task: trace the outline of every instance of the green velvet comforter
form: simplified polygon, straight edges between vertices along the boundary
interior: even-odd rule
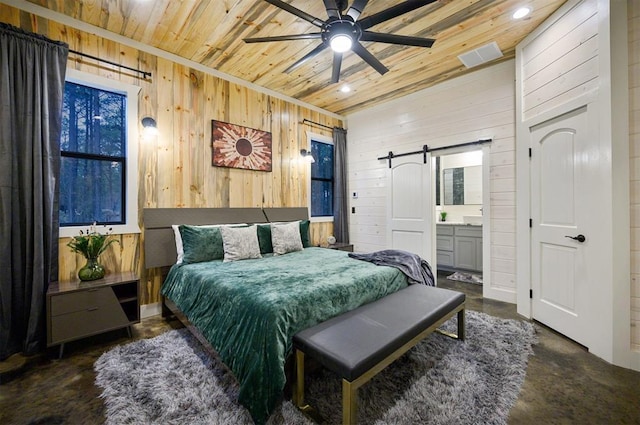
[[[397,269],[348,258],[346,252],[320,248],[308,248],[301,251],[279,256],[225,263],[218,261],[173,266],[162,288],[162,293],[174,302],[192,323],[201,331],[236,377],[240,385],[239,402],[248,409],[257,424],[266,422],[282,393],[285,383],[285,360],[292,350],[292,336],[299,331],[359,306],[376,300],[407,286],[406,277]]]

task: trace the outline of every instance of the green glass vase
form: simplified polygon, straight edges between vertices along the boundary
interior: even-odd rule
[[[105,276],[105,270],[103,266],[99,263],[97,258],[87,258],[87,262],[78,272],[78,276],[80,280],[85,281],[90,281],[102,278]]]

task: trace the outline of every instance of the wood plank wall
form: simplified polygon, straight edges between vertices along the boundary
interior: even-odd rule
[[[70,54],[69,68],[140,86],[139,117],[150,116],[156,118],[160,135],[156,138],[139,141],[138,200],[141,227],[142,207],[282,207],[307,206],[309,166],[299,161],[299,149],[308,148],[306,132],[310,131],[331,136],[330,131],[301,124],[304,118],[329,126],[343,126],[342,122],[334,117],[235,84],[191,68],[85,32],[0,4],[0,21],[68,43],[71,49],[153,73],[151,81],[140,79],[134,73]],[[238,124],[272,132],[273,144],[273,170],[271,173],[211,167],[210,135],[212,119]],[[143,234],[117,235],[120,245],[114,244],[102,258],[108,271],[134,271],[142,277],[142,304],[159,303],[160,270],[144,270]],[[70,239],[60,238],[59,279],[72,278],[84,264],[83,257],[72,253],[66,245]],[[313,223],[311,229],[312,242],[317,245],[332,233],[332,223]]]
[[[522,76],[523,80],[522,113],[522,121],[527,120],[592,90],[596,89],[600,83],[599,79],[598,40],[598,6],[596,0],[588,0],[579,4],[574,11],[563,16],[533,42],[526,45],[522,50]]]
[[[514,62],[511,60],[449,81],[391,102],[348,116],[349,132],[349,192],[358,192],[358,198],[350,200],[352,207],[356,207],[356,213],[350,216],[350,236],[356,250],[371,251],[387,248],[386,233],[387,212],[387,162],[376,160],[391,151],[398,153],[420,150],[425,143],[433,148],[474,141],[487,137],[493,137],[490,149],[491,269],[491,287],[515,303],[515,258],[516,254],[515,205],[515,131]]]
[[[627,2],[628,10],[629,60],[629,81],[630,119],[629,123],[630,137],[630,185],[631,249],[631,341],[633,350],[640,352],[640,2],[634,1]]]

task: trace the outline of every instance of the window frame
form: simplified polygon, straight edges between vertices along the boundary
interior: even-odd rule
[[[124,162],[125,184],[125,211],[124,224],[109,225],[113,234],[123,234],[140,233],[138,222],[138,148],[139,144],[138,113],[138,97],[141,87],[110,79],[93,74],[87,73],[72,69],[67,69],[65,81],[94,88],[121,94],[126,96],[126,121],[127,125],[126,158]],[[80,226],[59,226],[59,237],[63,238],[77,236],[81,230],[85,232],[87,225]]]
[[[309,167],[308,192],[308,206],[309,216],[310,222],[334,222],[334,216],[311,216],[311,210],[312,194],[311,190],[312,184],[311,171]],[[308,151],[311,151],[312,141],[328,144],[334,146],[334,162],[335,160],[335,148],[333,138],[319,134],[310,132],[307,132]],[[335,175],[333,175],[333,182],[335,182]]]

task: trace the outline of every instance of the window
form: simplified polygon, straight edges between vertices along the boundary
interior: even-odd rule
[[[126,163],[126,96],[124,95],[66,81],[64,93],[63,120],[61,139],[61,170],[60,226],[88,225],[94,222],[109,225],[124,223],[126,202],[125,195]]]
[[[60,237],[76,236],[80,230],[95,222],[112,227],[114,233],[130,233],[139,232],[137,220],[137,95],[139,88],[95,76],[68,70],[64,93],[60,147],[61,151],[60,186]]]
[[[334,167],[334,147],[331,140],[318,140],[318,138],[311,138],[311,153],[315,161],[311,166],[311,217],[333,217],[333,199]]]

